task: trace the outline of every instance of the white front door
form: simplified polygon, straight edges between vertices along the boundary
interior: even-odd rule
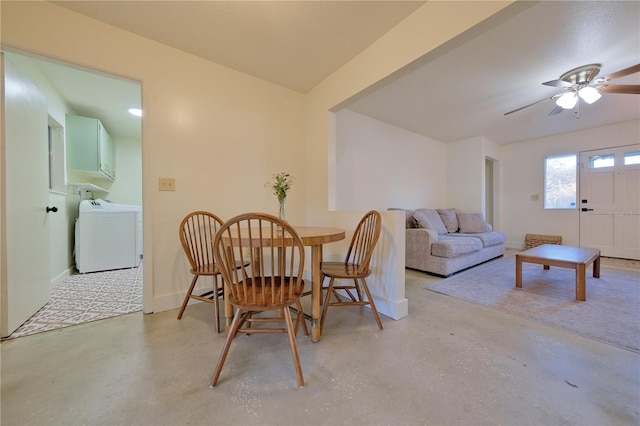
[[[603,256],[632,259],[640,259],[640,145],[632,145],[622,147],[591,151],[581,153],[580,184],[580,246],[600,249]]]
[[[8,336],[50,300],[50,273],[48,215],[46,207],[49,198],[48,183],[48,119],[45,95],[2,54],[0,60],[2,69],[3,119],[2,145],[5,154],[2,159],[2,191],[5,195],[2,205],[3,250],[3,264],[0,332],[2,337]]]

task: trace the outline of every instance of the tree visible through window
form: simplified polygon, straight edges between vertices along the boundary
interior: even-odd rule
[[[567,155],[549,157],[545,158],[545,173],[544,206],[545,209],[576,209],[577,193],[577,154],[569,154]]]

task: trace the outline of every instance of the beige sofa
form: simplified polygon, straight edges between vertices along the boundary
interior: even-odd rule
[[[433,275],[447,277],[455,273],[503,255],[505,251],[506,236],[503,232],[493,231],[491,225],[487,224],[480,213],[463,213],[455,209],[432,209],[422,208],[414,210],[392,208],[388,210],[404,210],[406,214],[406,267],[423,271]]]

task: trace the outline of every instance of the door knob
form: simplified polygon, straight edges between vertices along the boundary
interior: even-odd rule
[[[54,213],[58,211],[58,208],[56,207],[48,207],[47,205],[46,211],[47,213],[51,212],[55,212]]]

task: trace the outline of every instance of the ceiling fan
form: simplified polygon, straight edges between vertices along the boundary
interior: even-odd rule
[[[610,81],[640,72],[640,63],[600,78],[595,78],[600,71],[601,64],[589,64],[571,70],[561,75],[559,79],[548,81],[541,84],[560,88],[564,88],[563,92],[554,95],[537,101],[508,112],[504,114],[505,116],[545,101],[551,100],[555,100],[556,106],[548,115],[555,115],[567,109],[573,109],[577,104],[578,110],[576,117],[579,118],[579,111],[580,99],[589,104],[591,104],[599,99],[602,93],[635,94],[640,94],[640,85],[629,85],[631,84],[617,85],[609,84]]]

